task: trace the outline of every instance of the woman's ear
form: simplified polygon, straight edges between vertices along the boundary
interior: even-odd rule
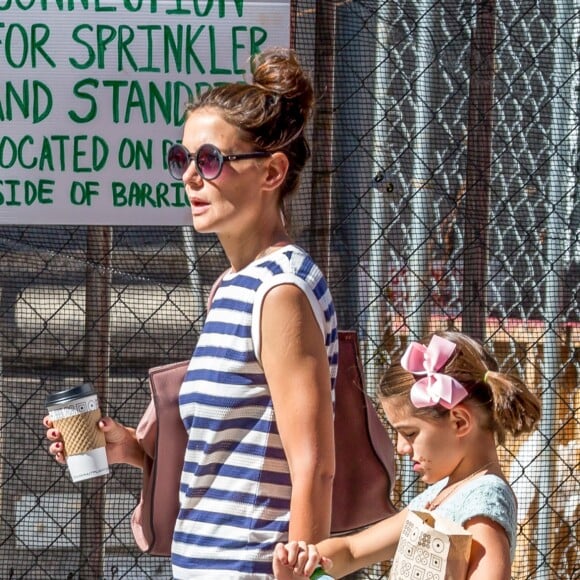
[[[274,190],[280,187],[283,183],[287,174],[289,166],[289,162],[287,156],[281,152],[274,152],[268,160],[267,171],[266,177],[264,183],[265,187],[270,190]]]
[[[472,412],[465,406],[460,404],[449,411],[449,419],[456,432],[457,436],[462,437],[470,433],[474,426],[475,422],[475,418]]]

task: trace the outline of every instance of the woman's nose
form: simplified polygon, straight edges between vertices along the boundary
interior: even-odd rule
[[[182,177],[182,180],[185,185],[192,183],[199,185],[201,184],[203,180],[198,172],[195,164],[193,160],[190,160],[189,164]]]

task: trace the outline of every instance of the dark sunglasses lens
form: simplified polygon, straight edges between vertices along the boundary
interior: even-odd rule
[[[183,175],[187,169],[189,162],[189,155],[187,150],[182,145],[173,145],[168,152],[168,169],[171,176],[176,179],[182,179]]]
[[[220,151],[215,147],[211,145],[202,145],[196,155],[196,163],[197,169],[202,177],[207,180],[215,179],[221,172],[223,161]]]

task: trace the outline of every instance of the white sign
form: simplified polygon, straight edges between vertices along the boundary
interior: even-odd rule
[[[166,170],[165,154],[171,143],[181,138],[184,104],[217,83],[250,80],[249,57],[269,47],[289,45],[290,0],[0,0],[0,224],[140,225],[190,225],[191,215],[182,182],[173,182]]]

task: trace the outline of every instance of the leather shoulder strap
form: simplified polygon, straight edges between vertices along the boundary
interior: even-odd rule
[[[209,312],[215,294],[221,283],[226,274],[231,270],[228,268],[221,273],[215,281],[212,286],[209,294],[206,307]]]

